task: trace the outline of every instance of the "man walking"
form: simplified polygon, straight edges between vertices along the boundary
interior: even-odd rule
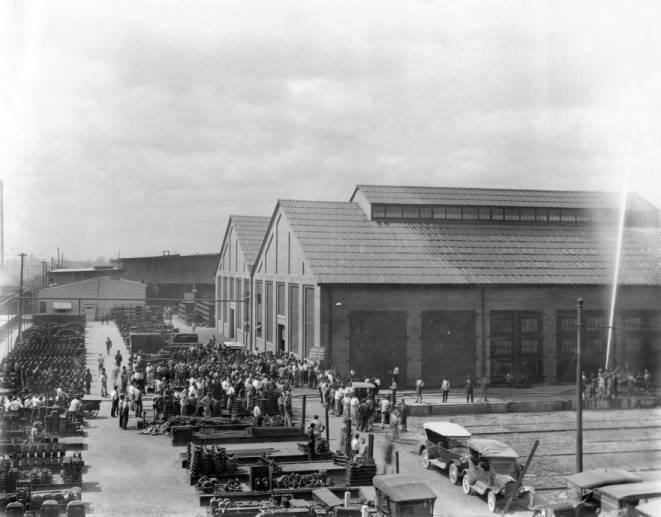
[[[110,351],[112,346],[112,342],[108,336],[105,342],[106,347],[107,351],[107,355],[110,355]]]
[[[115,356],[115,360],[116,366],[121,367],[121,365],[123,358],[119,349],[116,353]]]

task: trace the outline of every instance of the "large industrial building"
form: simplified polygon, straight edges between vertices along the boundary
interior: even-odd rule
[[[350,367],[359,372],[386,377],[396,364],[410,386],[420,374],[428,386],[438,385],[445,375],[457,386],[467,374],[499,381],[509,372],[535,382],[560,382],[572,379],[575,371],[577,297],[584,298],[585,322],[584,368],[588,371],[603,367],[609,323],[608,319],[618,238],[620,196],[614,193],[387,186],[358,186],[348,202],[278,201],[255,258],[251,274],[250,319],[229,305],[247,296],[222,289],[233,275],[227,233],[223,242],[216,283],[219,288],[218,327],[224,334],[241,326],[244,332],[235,336],[257,350],[287,350],[303,356],[322,349],[326,363],[345,373]],[[633,193],[627,200],[613,334],[613,365],[658,368],[661,363],[661,233],[658,209]]]

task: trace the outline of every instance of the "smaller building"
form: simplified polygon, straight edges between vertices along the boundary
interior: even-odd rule
[[[93,278],[108,277],[117,277],[121,275],[121,271],[113,266],[94,266],[96,267],[78,268],[68,268],[52,269],[47,272],[46,282],[50,286],[79,281]]]
[[[216,274],[216,291],[218,295],[216,301],[216,309],[217,330],[228,338],[251,346],[251,278],[254,262],[269,225],[270,217],[231,215],[226,230],[222,244]]]
[[[144,283],[109,277],[102,277],[63,284],[40,289],[37,296],[38,304],[38,314],[84,315],[87,320],[94,320],[110,314],[113,307],[133,307],[146,305],[147,287]]]

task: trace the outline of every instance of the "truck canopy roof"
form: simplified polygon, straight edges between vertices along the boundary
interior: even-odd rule
[[[423,428],[444,436],[457,437],[470,437],[472,434],[460,425],[452,422],[442,421],[432,421],[423,423]]]
[[[386,494],[390,500],[397,502],[436,499],[436,495],[423,480],[414,476],[397,475],[378,475],[373,478],[373,484],[376,489]]]
[[[509,446],[504,443],[497,440],[490,439],[474,438],[468,441],[468,446],[478,452],[483,456],[490,458],[511,458],[515,459],[519,457],[518,453]]]
[[[597,487],[618,484],[642,482],[642,480],[639,476],[622,469],[596,469],[579,473],[566,477],[567,482],[580,488],[587,489],[591,489]]]
[[[595,491],[602,496],[606,496],[614,499],[621,500],[629,498],[647,497],[654,496],[661,496],[661,481],[646,481],[646,482],[611,485],[604,487],[599,487],[595,488]]]

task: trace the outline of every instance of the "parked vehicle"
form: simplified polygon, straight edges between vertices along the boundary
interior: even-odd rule
[[[418,450],[422,465],[427,469],[434,467],[447,470],[450,481],[456,485],[460,483],[465,472],[468,468],[468,448],[467,443],[471,436],[470,432],[458,424],[445,421],[432,421],[423,423],[423,435],[420,439]]]
[[[539,506],[534,509],[533,517],[587,517],[599,514],[601,506],[599,498],[595,490],[601,487],[607,487],[613,485],[620,485],[643,482],[642,478],[635,474],[621,469],[612,469],[608,468],[586,471],[565,477],[569,493],[566,501]]]
[[[376,388],[374,384],[369,382],[357,382],[353,381],[350,386],[353,391],[358,399],[362,401],[365,400],[370,396],[374,396],[376,392]]]
[[[435,502],[437,496],[424,481],[414,476],[394,474],[392,475],[378,475],[373,478],[376,499],[375,504],[378,516],[399,517],[417,517],[432,516]]]
[[[610,517],[635,516],[635,509],[639,503],[645,503],[656,498],[661,497],[661,480],[645,481],[638,483],[630,483],[618,485],[612,485],[601,487],[595,489],[595,496],[600,500],[600,517]]]
[[[523,467],[518,462],[519,454],[509,446],[497,440],[485,439],[470,439],[468,443],[469,454],[468,459],[468,469],[463,478],[462,485],[464,493],[468,495],[474,492],[486,496],[490,512],[496,512],[499,504],[506,498],[511,498],[520,502],[524,501],[529,510],[534,508],[534,487],[519,485],[517,481]]]

